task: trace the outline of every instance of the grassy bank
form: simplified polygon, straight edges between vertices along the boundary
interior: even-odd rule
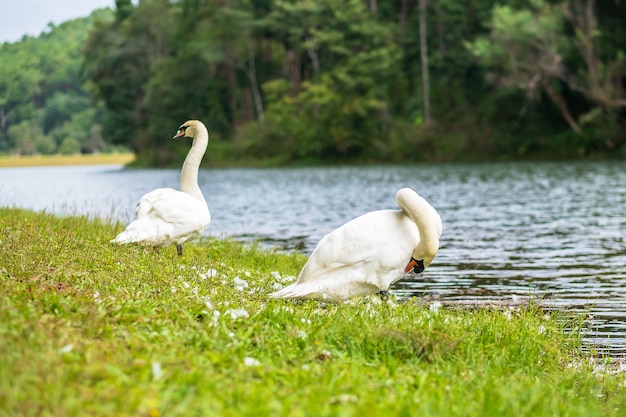
[[[316,301],[299,303],[267,299],[267,293],[293,279],[306,259],[300,254],[275,254],[223,240],[205,240],[185,245],[185,258],[177,258],[174,246],[156,252],[138,247],[115,247],[108,242],[122,227],[76,217],[61,218],[12,209],[0,209],[2,250],[0,254],[0,416],[62,415],[67,416],[484,416],[621,416],[626,408],[625,374],[593,371],[593,365],[581,355],[578,336],[565,334],[562,321],[533,308],[509,310],[453,310],[393,299],[383,303],[377,296],[325,307]]]
[[[136,158],[132,153],[111,153],[113,154],[63,155],[51,155],[21,156],[17,157],[13,156],[0,156],[0,168],[5,167],[21,167],[44,166],[59,166],[82,165],[122,164],[127,164],[131,162]]]

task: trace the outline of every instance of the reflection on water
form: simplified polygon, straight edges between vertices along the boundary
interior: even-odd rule
[[[200,182],[214,219],[208,233],[215,236],[231,236],[242,240],[259,239],[269,245],[309,253],[321,237],[339,225],[367,211],[396,207],[394,196],[398,188],[408,185],[427,198],[440,212],[444,225],[440,252],[430,268],[418,278],[400,281],[393,289],[406,295],[427,296],[451,303],[511,303],[532,298],[551,308],[564,308],[587,313],[589,330],[585,343],[597,346],[614,356],[626,355],[626,164],[622,162],[606,163],[539,163],[394,166],[283,169],[214,169],[201,171]],[[127,222],[132,218],[136,201],[146,192],[158,187],[178,187],[179,170],[123,170],[116,166],[92,167],[13,168],[0,170],[0,205],[22,207],[64,214],[85,214]]]

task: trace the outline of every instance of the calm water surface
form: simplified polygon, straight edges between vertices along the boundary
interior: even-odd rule
[[[400,281],[394,291],[408,295],[425,296],[448,303],[471,304],[513,304],[533,299],[550,308],[566,309],[582,313],[587,322],[586,344],[614,357],[626,357],[626,162],[599,163],[541,163],[393,166],[282,169],[213,169],[201,171],[199,180],[213,217],[208,235],[233,237],[241,240],[260,239],[268,245],[310,253],[321,237],[343,223],[367,211],[396,207],[394,196],[397,189],[404,186],[412,187],[431,202],[442,215],[444,229],[439,254],[429,269],[417,279]],[[20,207],[62,214],[79,214],[128,222],[134,216],[134,205],[143,194],[157,187],[178,187],[179,170],[127,170],[117,166],[0,168],[0,206]]]

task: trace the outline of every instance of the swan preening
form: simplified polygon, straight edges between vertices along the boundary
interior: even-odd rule
[[[346,223],[322,238],[301,271],[296,282],[269,295],[275,298],[316,298],[331,301],[342,301],[353,297],[387,291],[390,286],[411,271],[418,273],[430,265],[439,248],[439,241],[442,231],[442,222],[439,214],[427,201],[410,188],[402,188],[396,192],[396,201],[402,210],[380,210],[367,213]]]
[[[180,126],[173,139],[188,137],[193,139],[192,145],[183,164],[180,182],[180,191],[169,188],[160,188],[146,194],[139,200],[136,209],[136,219],[127,226],[112,242],[120,244],[139,243],[156,247],[176,243],[178,256],[182,256],[182,244],[187,240],[201,233],[209,226],[211,219],[207,204],[198,184],[198,173],[200,164],[208,145],[209,135],[205,125],[197,120],[189,120]]]

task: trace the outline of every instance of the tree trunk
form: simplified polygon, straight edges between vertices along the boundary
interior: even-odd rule
[[[254,53],[253,49],[248,43],[247,47],[248,51],[248,66],[247,71],[251,84],[253,96],[256,108],[258,120],[264,121],[264,110],[260,92],[256,75],[256,69]]]
[[[300,91],[301,81],[300,62],[298,57],[293,49],[288,49],[286,55],[286,66],[285,71],[291,82],[293,83],[295,92],[297,95]]]
[[[570,113],[566,103],[564,99],[557,92],[553,90],[548,81],[544,77],[541,82],[542,87],[552,101],[560,110],[562,115],[571,128],[577,133],[579,134],[583,133],[581,129]]]
[[[313,74],[311,78],[315,79],[320,69],[320,65],[318,56],[314,49],[310,48],[307,51],[311,60],[313,69]],[[314,112],[316,124],[316,131],[320,131],[321,127],[321,119],[320,112],[321,114],[320,104],[316,102],[314,107]],[[319,139],[316,138],[315,153],[318,157],[321,156],[321,145]],[[311,41],[310,36],[307,40]]]
[[[402,0],[401,3],[400,26],[400,33],[403,37],[405,35],[407,30],[408,14],[408,0]]]
[[[307,49],[307,52],[311,60],[313,68],[313,76],[317,75],[318,71],[319,73],[320,66],[318,57],[314,49]]]
[[[420,46],[421,56],[422,72],[423,92],[424,114],[425,124],[428,128],[432,123],[430,104],[428,58],[427,43],[426,20],[426,14],[427,0],[419,0],[420,39]]]
[[[370,9],[373,15],[376,15],[377,13],[377,0],[370,0]]]
[[[2,133],[2,139],[6,144],[8,150],[9,145],[7,135],[6,122],[7,120],[4,107],[0,107],[0,129]]]

